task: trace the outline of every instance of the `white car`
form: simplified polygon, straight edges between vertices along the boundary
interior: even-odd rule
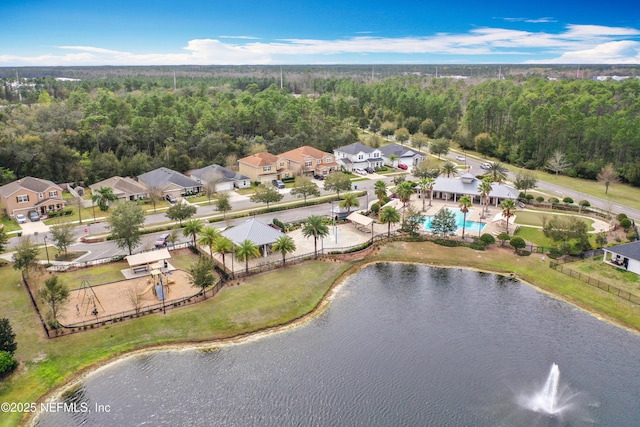
[[[466,161],[465,157],[463,156],[458,156],[457,155],[456,160],[463,162]]]
[[[487,170],[491,168],[491,165],[487,163],[481,163],[480,166],[481,169]]]
[[[17,214],[15,218],[18,223],[18,224],[22,224],[27,222],[27,219],[25,215],[21,214]]]
[[[367,175],[367,173],[364,169],[360,168],[356,168],[355,170],[354,168],[354,172],[362,175]]]

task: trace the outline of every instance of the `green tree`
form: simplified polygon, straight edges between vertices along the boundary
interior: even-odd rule
[[[223,266],[226,268],[225,254],[233,252],[233,242],[228,238],[221,235],[216,239],[213,249],[215,253],[219,253],[222,257],[223,262]]]
[[[398,128],[394,133],[395,139],[403,145],[404,145],[404,143],[410,139],[410,135],[409,131],[405,128]]]
[[[314,241],[314,250],[315,256],[317,259],[317,242],[318,238],[322,238],[326,237],[329,233],[328,227],[324,219],[321,216],[313,215],[308,217],[302,228],[302,233],[305,238],[313,237]]]
[[[259,248],[252,241],[247,239],[241,242],[236,247],[235,255],[238,260],[245,262],[245,270],[247,274],[249,270],[248,262],[251,258],[257,258],[260,254]]]
[[[374,193],[378,200],[379,206],[382,206],[383,202],[383,200],[387,195],[387,185],[384,181],[380,180],[379,180],[374,183]]]
[[[205,300],[206,298],[206,290],[216,283],[216,276],[214,273],[214,269],[215,265],[213,260],[204,256],[199,256],[198,261],[194,263],[189,267],[190,279],[190,283],[195,287],[200,288]]]
[[[282,256],[282,262],[283,268],[285,265],[285,258],[287,254],[295,252],[296,248],[295,242],[290,236],[284,235],[278,238],[273,244],[272,248],[274,252],[280,252]]]
[[[73,223],[63,223],[49,228],[52,235],[52,238],[59,253],[64,252],[65,256],[69,255],[68,254],[68,247],[75,242],[74,231],[75,227]]]
[[[17,361],[13,357],[11,353],[4,351],[0,351],[0,378],[12,371],[17,367]]]
[[[201,231],[201,235],[198,241],[199,244],[208,247],[210,251],[210,256],[213,257],[214,249],[217,240],[220,236],[219,231],[215,228],[210,226],[208,227],[204,227]]]
[[[268,209],[270,203],[278,202],[283,199],[284,195],[278,192],[276,188],[272,186],[265,186],[263,183],[256,188],[254,195],[250,196],[250,200],[255,203],[266,203]]]
[[[459,198],[459,206],[460,210],[463,214],[464,220],[463,222],[462,235],[463,240],[465,236],[466,222],[467,213],[469,212],[469,208],[472,206],[472,202],[470,197],[467,195],[465,195]]]
[[[435,183],[435,179],[426,177],[427,178],[421,178],[418,182],[418,187],[421,193],[422,203],[422,211],[425,211],[426,196],[426,192],[429,191],[429,206],[432,206],[432,201],[433,187]]]
[[[436,234],[440,235],[444,237],[454,233],[457,229],[456,218],[454,212],[449,209],[445,207],[443,208],[435,214],[431,221],[431,230]]]
[[[343,195],[343,198],[339,203],[340,208],[346,209],[348,213],[350,213],[352,207],[358,207],[359,205],[359,200],[356,194],[354,193],[347,193]]]
[[[144,223],[145,219],[144,211],[141,207],[134,203],[123,201],[116,204],[113,209],[111,217],[109,220],[111,231],[111,235],[116,242],[117,246],[128,251],[131,256],[134,248],[141,242],[141,228]]]
[[[49,316],[48,323],[53,329],[57,329],[59,327],[59,323],[57,319],[64,304],[68,301],[70,294],[68,287],[58,278],[60,277],[55,275],[46,279],[43,286],[38,293],[38,295],[41,300],[49,309]]]
[[[17,348],[17,344],[15,340],[16,335],[15,334],[10,323],[9,319],[5,318],[0,318],[0,351],[5,351],[13,355]]]
[[[4,252],[4,251],[9,240],[8,236],[5,229],[4,228],[0,228],[0,252]]]
[[[413,167],[412,171],[412,175],[420,179],[427,178],[437,178],[441,173],[440,169],[436,167],[432,167],[428,159],[425,159]]]
[[[14,263],[13,267],[17,270],[21,270],[26,277],[28,277],[31,270],[35,270],[38,266],[37,260],[39,251],[37,246],[32,243],[29,236],[23,236],[19,241],[15,248],[12,258]]]
[[[308,197],[316,197],[320,196],[320,191],[315,183],[311,181],[312,180],[305,176],[299,176],[295,178],[292,190],[291,189],[291,194],[299,198],[302,197],[304,198],[304,202],[306,203]]]
[[[409,234],[414,237],[418,235],[418,230],[423,227],[424,220],[424,216],[412,206],[409,206],[406,210],[405,215],[405,219],[402,224],[402,229]]]
[[[441,166],[440,171],[442,175],[446,175],[446,177],[450,177],[452,175],[454,176],[458,174],[457,165],[450,161],[447,161]]]
[[[488,163],[489,167],[487,168],[487,172],[492,178],[494,182],[502,182],[507,179],[508,169],[500,162],[497,161]]]
[[[117,196],[113,192],[112,188],[108,187],[102,187],[95,191],[92,196],[92,202],[98,205],[101,211],[108,211],[110,203],[117,200]]]
[[[448,154],[450,149],[450,140],[443,138],[438,138],[431,143],[430,148],[431,153],[438,156],[438,159],[440,159],[442,155]]]
[[[609,163],[604,166],[598,174],[597,177],[598,182],[605,185],[605,194],[608,194],[608,190],[610,185],[616,183],[620,181],[618,174],[612,164]]]
[[[493,155],[495,150],[495,146],[493,138],[487,133],[481,133],[476,135],[474,139],[474,144],[476,151],[484,155]]]
[[[516,253],[517,251],[526,247],[526,242],[520,237],[514,237],[510,239],[510,245],[515,248]]]
[[[526,170],[522,170],[517,172],[515,176],[514,184],[516,188],[520,191],[524,191],[525,195],[527,194],[527,191],[533,189],[537,187],[537,179],[534,173],[530,171]]]
[[[506,232],[508,235],[509,231],[509,219],[513,216],[515,215],[516,208],[515,201],[512,199],[505,199],[501,204],[502,212],[502,216],[507,219],[506,220]]]
[[[571,165],[566,159],[565,155],[561,151],[555,150],[552,155],[547,162],[547,168],[556,174],[556,178],[559,173],[565,172]]]
[[[342,172],[334,172],[326,177],[324,184],[324,189],[328,191],[336,191],[338,199],[340,196],[340,191],[347,191],[351,189],[351,180],[348,175]]]
[[[223,217],[226,221],[226,213],[232,210],[232,207],[230,201],[230,197],[228,193],[229,192],[221,192],[217,194],[216,203],[216,207],[218,211],[223,212]]]
[[[194,248],[196,245],[197,235],[203,232],[204,226],[201,220],[195,219],[191,219],[186,221],[183,229],[183,235],[186,237],[191,236]]]
[[[197,209],[195,206],[185,203],[176,203],[169,208],[165,214],[170,220],[174,221],[179,220],[179,226],[182,227],[182,221],[186,219],[190,218],[195,214]]]
[[[391,206],[387,206],[380,210],[379,217],[380,222],[388,225],[388,237],[390,237],[390,229],[392,224],[400,223],[400,214],[398,210]]]
[[[427,136],[422,133],[416,133],[411,137],[412,144],[417,150],[421,152],[422,147],[424,147],[428,146],[429,141]]]
[[[489,202],[490,198],[490,194],[492,190],[492,182],[491,178],[486,178],[478,185],[478,191],[480,196],[483,203],[483,216],[486,211],[488,211]]]
[[[551,239],[555,242],[561,242],[565,248],[570,248],[572,243],[576,244],[581,250],[587,248],[589,244],[588,225],[583,219],[573,216],[564,215],[560,216],[559,215],[543,221],[543,232],[545,236]]]
[[[163,201],[163,192],[161,188],[152,186],[148,188],[147,195],[149,199],[149,200],[153,206],[154,212],[155,214],[157,205],[162,199]]]

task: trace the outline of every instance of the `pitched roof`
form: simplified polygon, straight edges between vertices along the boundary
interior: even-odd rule
[[[283,233],[253,218],[252,218],[239,225],[226,230],[220,234],[232,240],[234,244],[238,245],[245,240],[249,240],[259,246],[275,242],[280,237],[284,235]]]
[[[625,244],[607,248],[604,250],[617,254],[624,256],[624,257],[636,260],[640,260],[640,241],[637,241]]]
[[[31,177],[25,177],[0,187],[0,195],[6,198],[18,191],[22,189],[26,189],[37,193],[41,193],[52,187],[62,191],[61,187],[51,181],[43,179]]]
[[[478,190],[481,180],[475,178],[471,179],[465,174],[465,179],[440,177],[436,178],[436,182],[435,182],[432,190],[437,191],[460,194],[475,195],[479,194]],[[507,198],[514,199],[518,196],[514,189],[503,184],[493,182],[490,197],[495,197],[505,199]]]
[[[279,154],[278,157],[282,157],[290,160],[299,162],[303,161],[306,157],[312,157],[316,159],[323,159],[328,156],[333,157],[333,154],[331,154],[310,146],[302,146],[286,152]]]
[[[138,176],[138,178],[150,187],[164,188],[171,184],[174,184],[184,188],[201,187],[201,184],[191,179],[180,173],[167,168],[162,167]]]
[[[148,191],[147,187],[143,184],[129,177],[125,177],[115,176],[89,186],[93,192],[94,191],[104,187],[112,188],[115,195],[117,196],[121,194],[143,194]]]
[[[378,148],[386,158],[390,156],[395,154],[398,158],[409,157],[414,157],[415,155],[419,155],[425,158],[425,154],[411,148],[395,143]]]
[[[344,153],[353,155],[361,152],[368,153],[372,153],[375,149],[372,148],[359,142],[357,142],[335,149],[334,151],[344,152]]]
[[[250,178],[246,176],[216,164],[213,164],[202,168],[191,171],[190,175],[199,179],[205,182],[211,182],[217,180],[224,182],[232,182],[240,180],[246,180]]]
[[[277,156],[274,155],[267,152],[257,153],[243,158],[238,160],[239,162],[251,165],[255,167],[258,167],[270,165],[274,165],[277,161]]]

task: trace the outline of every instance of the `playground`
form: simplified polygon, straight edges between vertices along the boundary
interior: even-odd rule
[[[83,280],[79,287],[70,292],[70,297],[59,314],[58,319],[62,325],[69,326],[85,323],[91,323],[102,318],[134,313],[137,308],[141,313],[151,306],[156,306],[164,301],[167,302],[190,297],[195,295],[200,291],[190,283],[190,274],[182,270],[173,269],[169,272],[155,271],[149,274],[130,279],[92,286],[87,280]]]

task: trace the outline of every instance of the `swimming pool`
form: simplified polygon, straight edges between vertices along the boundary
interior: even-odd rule
[[[457,230],[461,230],[463,227],[463,222],[465,225],[465,232],[481,232],[485,225],[485,223],[470,221],[468,220],[464,223],[464,215],[460,210],[456,209],[448,209],[454,212],[456,218]],[[431,222],[434,216],[426,216],[423,223],[425,230],[432,231],[431,226]],[[467,211],[467,218],[471,214],[472,210]]]

